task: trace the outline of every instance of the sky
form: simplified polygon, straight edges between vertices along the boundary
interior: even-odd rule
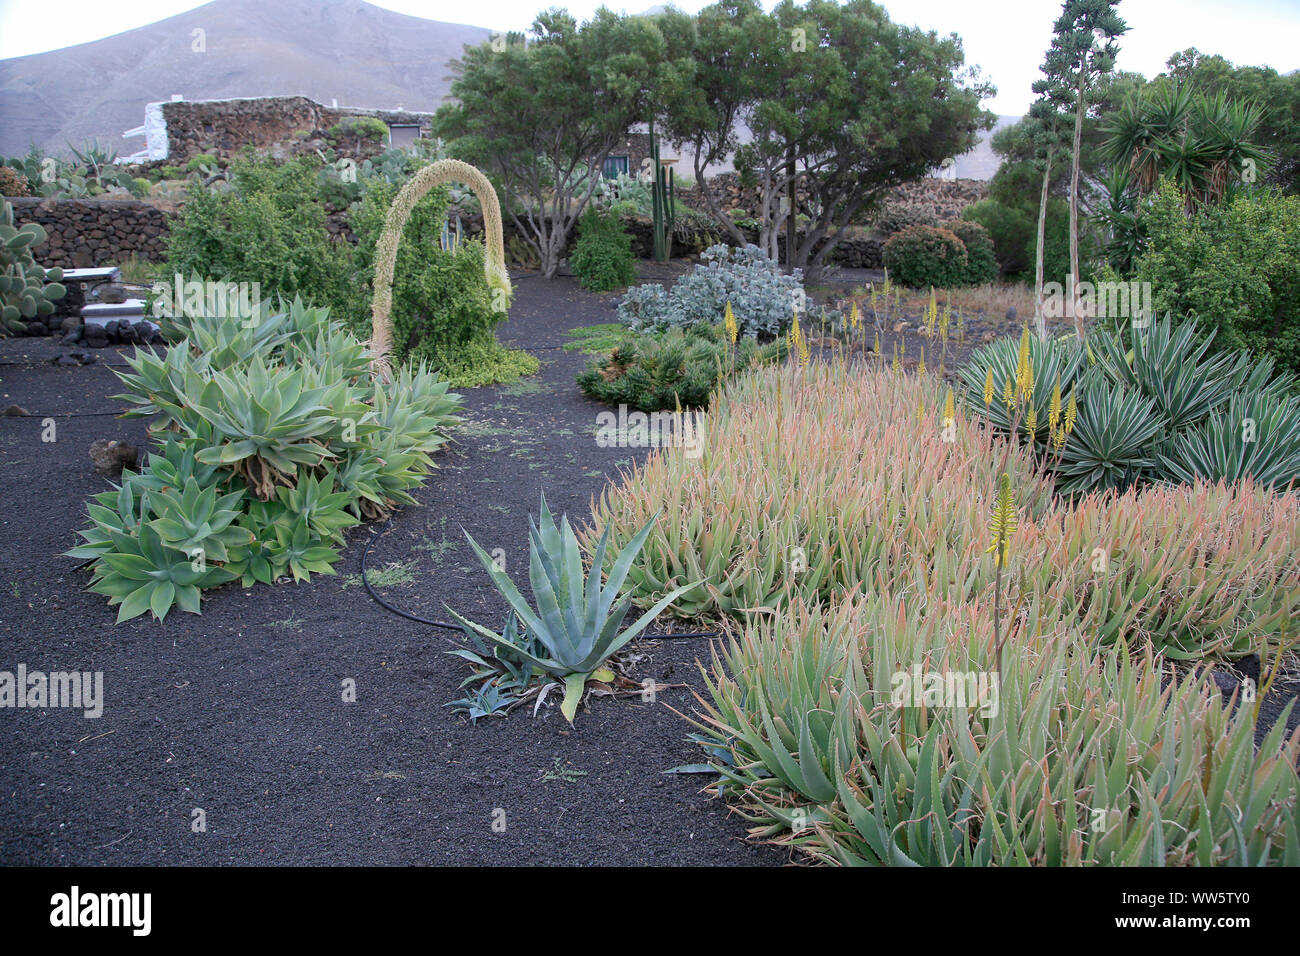
[[[1121,41],[1118,68],[1151,77],[1160,72],[1170,54],[1190,47],[1224,56],[1238,65],[1268,65],[1285,74],[1300,67],[1300,0],[1122,0],[1118,8],[1131,30]],[[886,0],[882,3],[894,21],[963,37],[967,65],[979,65],[982,77],[996,84],[999,93],[983,105],[999,114],[1021,115],[1033,98],[1031,86],[1050,41],[1052,25],[1061,8],[1057,0]],[[90,41],[160,20],[201,5],[187,0],[58,0],[58,16],[51,16],[49,0],[0,0],[0,58],[24,55]],[[383,0],[375,5],[406,14],[500,30],[526,30],[538,10],[555,3],[583,19],[602,4],[596,0],[491,0],[468,6],[461,0]],[[657,1],[625,3],[620,0],[607,0],[610,8],[639,14]],[[675,5],[690,13],[706,5],[706,0],[679,0]]]

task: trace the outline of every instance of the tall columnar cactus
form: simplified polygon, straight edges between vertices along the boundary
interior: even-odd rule
[[[512,292],[509,276],[505,264],[502,220],[498,197],[488,178],[476,167],[460,161],[447,159],[422,167],[400,190],[392,203],[376,248],[373,286],[371,351],[374,356],[371,369],[378,377],[387,380],[391,370],[388,357],[392,348],[392,286],[398,249],[404,228],[415,206],[435,186],[455,181],[467,185],[479,201],[483,213],[486,250],[484,269],[487,282],[494,295],[494,307],[507,308]]]
[[[46,240],[46,233],[39,224],[29,223],[19,228],[15,226],[12,206],[5,200],[0,218],[0,334],[23,331],[27,322],[53,312],[53,302],[65,295],[65,287],[59,283],[63,272],[60,268],[46,269],[37,264],[31,249]]]
[[[653,254],[656,261],[665,262],[670,257],[672,232],[676,224],[675,203],[675,180],[671,169],[665,169],[661,164],[658,144],[652,119],[649,126],[653,179],[652,188]]]

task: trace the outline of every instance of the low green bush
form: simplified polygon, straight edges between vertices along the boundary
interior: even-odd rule
[[[590,205],[580,221],[579,238],[570,259],[570,265],[581,286],[589,291],[605,292],[629,286],[636,280],[635,257],[632,251],[631,238],[618,217],[609,212],[602,212]]]
[[[1028,254],[1034,239],[1036,222],[1023,210],[1005,205],[993,199],[985,199],[968,206],[962,213],[962,218],[982,225],[987,231],[993,243],[994,254],[1001,274],[1005,276],[1018,276],[1028,271],[1032,274],[1033,260]]]
[[[173,224],[166,244],[168,273],[259,284],[263,296],[301,297],[314,304],[335,307],[352,300],[358,291],[351,279],[347,250],[330,244],[323,207],[318,203],[317,160],[302,157],[279,165],[271,159],[243,158],[237,159],[229,168],[232,190],[218,192],[193,182],[178,220]]]
[[[1162,185],[1142,218],[1148,235],[1147,250],[1138,262],[1134,279],[1151,283],[1156,312],[1197,318],[1203,331],[1218,330],[1220,343],[1272,358],[1282,367],[1300,374],[1300,198],[1269,191],[1243,192],[1221,204],[1186,214],[1180,193],[1171,182]]]
[[[915,225],[906,228],[892,236],[883,246],[883,263],[893,279],[904,286],[920,289],[931,287],[950,288],[965,284],[968,267],[968,257],[962,240],[950,230],[926,225]]]
[[[779,339],[760,347],[752,337],[741,337],[734,343],[728,342],[724,327],[700,324],[685,329],[627,334],[608,354],[592,361],[578,377],[578,383],[584,394],[612,405],[625,405],[632,409],[647,412],[685,408],[706,408],[721,382],[751,366],[776,361],[787,353],[785,339]]]
[[[943,227],[954,233],[962,242],[966,250],[967,264],[964,276],[964,283],[968,285],[980,285],[996,281],[999,272],[993,241],[988,231],[978,222],[963,219],[945,223]]]

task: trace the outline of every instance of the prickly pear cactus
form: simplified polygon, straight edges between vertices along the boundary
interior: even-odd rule
[[[15,226],[12,206],[5,200],[0,217],[0,335],[23,331],[27,322],[49,314],[54,310],[53,302],[63,297],[66,290],[60,282],[63,272],[60,268],[46,269],[36,263],[31,249],[46,240],[46,233],[39,224],[29,223],[20,228]]]

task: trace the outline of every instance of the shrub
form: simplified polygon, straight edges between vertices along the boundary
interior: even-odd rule
[[[921,225],[908,227],[892,236],[884,245],[883,254],[884,265],[894,279],[904,286],[921,289],[930,287],[947,288],[965,284],[968,267],[968,257],[961,239],[948,229]]]
[[[635,259],[632,251],[631,238],[619,219],[611,213],[602,213],[590,205],[581,219],[579,238],[569,263],[583,288],[595,292],[604,292],[628,286],[636,280]]]
[[[0,165],[0,196],[8,196],[21,197],[30,195],[30,190],[27,178],[22,172],[7,165]]]
[[[874,218],[874,225],[886,238],[916,225],[938,226],[938,220],[931,208],[924,204],[891,202],[885,204]]]
[[[410,493],[434,466],[430,455],[442,445],[460,399],[426,369],[400,369],[387,386],[371,380],[367,349],[321,311],[297,303],[278,315],[264,308],[252,324],[213,315],[166,316],[162,324],[173,343],[163,355],[139,350],[127,360],[131,371],[117,373],[127,390],[121,397],[135,406],[127,417],[147,417],[159,448],[138,472],[124,471],[121,485],[93,497],[83,543],[66,554],[92,563],[91,589],[119,607],[118,623],[149,612],[162,621],[173,606],[199,614],[201,590],[236,580],[247,586],[291,574],[296,581],[332,571],[345,530],[365,518],[383,517],[400,503],[413,503]]]
[[[1148,237],[1147,251],[1138,262],[1135,279],[1152,284],[1155,309],[1178,317],[1197,316],[1203,331],[1218,330],[1220,343],[1271,357],[1282,367],[1300,374],[1300,198],[1269,191],[1243,191],[1225,203],[1186,215],[1177,187],[1167,182],[1160,187],[1143,219]]]
[[[219,160],[215,155],[203,153],[191,157],[185,165],[184,170],[189,173],[201,172],[204,167],[215,167],[219,165]]]
[[[644,412],[707,407],[716,389],[726,377],[744,370],[753,364],[774,361],[783,355],[784,340],[760,347],[753,338],[741,338],[733,345],[727,342],[725,331],[720,327],[697,325],[684,330],[672,329],[663,333],[637,333],[625,335],[609,354],[592,361],[578,377],[578,383],[584,394],[612,405],[624,405]]]
[[[505,316],[504,309],[494,309],[494,297],[484,275],[485,248],[481,240],[462,241],[454,248],[443,246],[449,191],[445,186],[430,190],[416,205],[406,225],[398,251],[392,295],[394,361],[425,361],[449,375],[455,370],[461,381],[469,381],[464,373],[474,373],[471,359],[490,360],[493,366],[502,367],[501,351],[492,331]],[[398,185],[376,177],[367,184],[364,200],[350,219],[357,241],[354,264],[358,274],[354,285],[367,295],[373,277],[375,248]],[[350,323],[359,335],[370,333],[369,299],[349,309]]]
[[[355,137],[358,141],[367,140],[383,140],[388,136],[389,130],[387,125],[376,117],[351,117],[336,124],[330,128],[328,132],[331,139],[336,142],[346,136]]]
[[[175,180],[182,179],[184,175],[183,171],[179,167],[172,165],[165,165],[160,169],[161,178],[167,180]]]
[[[259,283],[263,296],[302,297],[314,304],[337,307],[356,295],[344,250],[330,247],[323,208],[317,200],[316,161],[303,157],[278,166],[273,160],[240,158],[229,166],[232,190],[218,193],[194,183],[167,240],[168,273]]]
[[[806,301],[800,269],[788,275],[757,246],[749,245],[739,249],[719,244],[707,249],[693,272],[681,277],[668,292],[655,283],[631,288],[621,301],[618,310],[620,319],[634,330],[659,330],[703,324],[716,325],[722,322],[727,302],[731,304],[741,335],[773,337],[782,335],[791,323],[795,309]]]
[[[968,285],[980,285],[992,282],[998,277],[999,270],[994,250],[994,245],[989,233],[980,223],[963,219],[945,223],[943,227],[956,235],[962,242],[966,250],[967,262],[964,282]]]
[[[1005,205],[993,199],[985,199],[968,206],[962,213],[962,218],[983,225],[988,232],[993,244],[995,257],[1001,274],[1007,276],[1017,276],[1032,269],[1033,261],[1027,254],[1027,249],[1034,240],[1036,223],[1024,210]]]

